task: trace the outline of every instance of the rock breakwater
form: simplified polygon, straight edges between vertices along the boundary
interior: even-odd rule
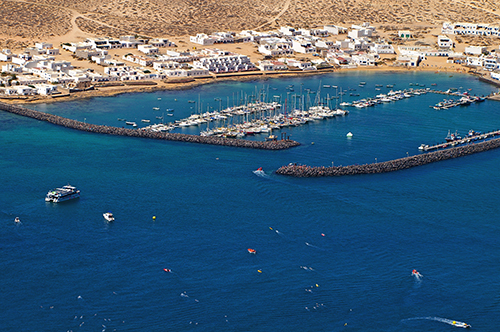
[[[174,133],[155,132],[144,130],[121,128],[110,126],[90,124],[30,109],[16,105],[12,105],[4,103],[0,103],[0,110],[32,118],[68,128],[89,132],[103,134],[125,136],[155,139],[184,142],[246,148],[273,150],[278,150],[287,149],[301,144],[292,140],[258,141],[254,141],[219,137],[205,137],[193,135]]]
[[[384,173],[402,170],[414,167],[469,155],[498,148],[500,147],[500,138],[496,138],[491,140],[450,148],[429,153],[412,156],[383,162],[361,165],[357,165],[325,167],[323,166],[315,167],[303,165],[291,164],[279,168],[276,172],[277,174],[298,177],[314,177],[337,176]]]

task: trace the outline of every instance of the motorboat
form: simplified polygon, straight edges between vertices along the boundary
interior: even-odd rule
[[[16,217],[15,220],[16,223],[20,223],[20,218],[18,217]]]
[[[262,167],[259,167],[257,170],[253,171],[254,174],[259,175],[263,175],[265,174]]]
[[[103,214],[103,217],[109,222],[111,222],[115,220],[114,216],[111,212],[107,212]]]
[[[254,249],[249,248],[247,249],[250,254],[256,254],[256,250]]]

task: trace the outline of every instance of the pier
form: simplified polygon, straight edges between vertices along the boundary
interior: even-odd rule
[[[435,145],[428,145],[422,144],[419,148],[419,150],[426,151],[430,151],[434,150],[443,149],[460,145],[466,144],[480,140],[484,140],[490,138],[500,135],[500,130],[496,130],[494,131],[482,134],[474,135],[471,136],[469,135],[464,138],[460,139],[455,139],[451,141],[437,144]]]
[[[134,137],[175,141],[204,144],[258,149],[269,150],[279,150],[286,149],[300,145],[300,143],[288,139],[264,141],[256,141],[218,137],[206,137],[194,135],[159,132],[121,128],[110,126],[89,124],[75,120],[69,119],[59,116],[37,111],[16,105],[12,105],[0,102],[0,110],[54,124],[68,128],[94,133]]]
[[[303,165],[291,164],[279,168],[276,172],[277,174],[298,177],[316,177],[341,176],[367,174],[374,174],[392,172],[446,160],[465,156],[498,148],[500,147],[500,138],[495,138],[490,140],[468,145],[455,147],[419,155],[411,156],[383,162],[360,165],[338,166],[329,167],[321,166],[315,167]]]

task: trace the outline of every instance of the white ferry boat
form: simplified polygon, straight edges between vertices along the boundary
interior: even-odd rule
[[[72,186],[68,184],[68,185],[64,186],[61,188],[57,188],[49,191],[46,196],[45,201],[48,202],[52,202],[57,203],[81,197],[80,196],[80,190],[77,190],[76,187]]]

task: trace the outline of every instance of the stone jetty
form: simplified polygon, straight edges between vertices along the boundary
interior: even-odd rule
[[[495,139],[447,149],[388,161],[369,164],[359,165],[324,167],[325,166],[313,167],[304,165],[290,164],[279,168],[276,172],[277,174],[298,177],[313,177],[340,176],[364,174],[373,174],[397,171],[441,161],[469,155],[493,149],[500,147],[500,137]]]
[[[69,119],[59,116],[37,111],[16,105],[12,105],[0,102],[0,110],[32,118],[68,128],[94,133],[124,136],[165,140],[204,144],[269,150],[279,150],[286,149],[300,145],[297,141],[289,140],[256,141],[218,137],[205,137],[193,135],[174,133],[156,132],[101,125],[96,125]]]

